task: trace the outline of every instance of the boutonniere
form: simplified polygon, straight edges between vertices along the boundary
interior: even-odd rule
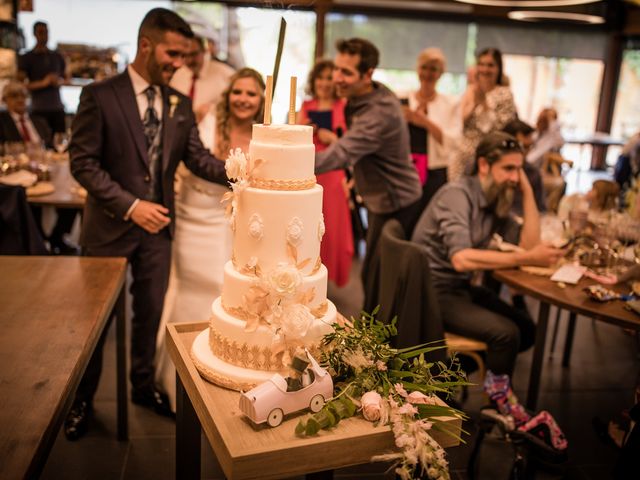
[[[169,97],[170,109],[169,113],[169,117],[172,118],[174,114],[176,108],[179,103],[179,97],[176,95],[170,95]]]

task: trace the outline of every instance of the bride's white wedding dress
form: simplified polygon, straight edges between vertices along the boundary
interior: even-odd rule
[[[175,368],[165,345],[166,325],[172,323],[207,321],[210,315],[212,301],[221,294],[224,264],[230,259],[232,234],[221,203],[222,197],[229,189],[224,186],[209,182],[194,175],[181,162],[176,175],[176,198],[175,203],[176,217],[175,234],[172,246],[172,263],[168,289],[165,299],[163,313],[157,337],[156,364],[156,382],[159,388],[168,394],[173,411],[176,407],[175,378]],[[206,147],[211,150],[214,143],[215,117],[209,113],[199,125],[201,139]]]

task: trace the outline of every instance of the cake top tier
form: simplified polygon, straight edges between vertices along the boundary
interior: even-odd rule
[[[301,125],[279,124],[264,125],[262,124],[253,124],[252,140],[259,143],[281,145],[303,145],[312,144],[313,140],[313,129],[311,126]]]

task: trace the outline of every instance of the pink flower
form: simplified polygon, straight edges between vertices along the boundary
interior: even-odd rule
[[[412,416],[418,413],[418,409],[409,403],[404,403],[398,410],[398,414],[408,415]]]
[[[408,395],[406,391],[401,383],[398,383],[394,385],[394,387],[397,393],[403,397],[406,398]]]
[[[373,391],[369,391],[362,395],[361,400],[363,417],[369,421],[376,421],[380,419],[381,405],[381,396],[377,392]]]
[[[378,371],[386,371],[387,369],[387,367],[385,363],[380,360],[377,360],[376,363],[376,367]]]
[[[410,403],[414,404],[433,405],[437,405],[436,397],[432,396],[428,396],[418,391],[412,391],[407,397],[407,399]]]

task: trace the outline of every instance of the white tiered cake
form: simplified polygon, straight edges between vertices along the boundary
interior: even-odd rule
[[[322,187],[316,184],[314,173],[315,150],[312,141],[312,127],[296,125],[254,125],[248,161],[239,150],[232,152],[227,162],[227,174],[232,180],[233,193],[228,193],[230,221],[234,235],[232,260],[225,265],[222,295],[213,302],[209,328],[198,336],[192,347],[192,357],[201,375],[211,382],[236,390],[247,390],[271,377],[276,372],[285,372],[293,352],[301,346],[316,351],[323,335],[331,331],[337,315],[335,307],[327,298],[327,271],[320,261],[320,243],[325,230],[322,212]]]

